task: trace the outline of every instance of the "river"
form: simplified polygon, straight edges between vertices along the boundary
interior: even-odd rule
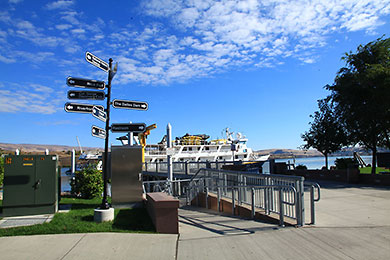
[[[295,165],[304,165],[309,169],[321,169],[324,165],[325,167],[325,157],[307,157],[305,158],[295,158]],[[329,167],[335,165],[335,160],[338,158],[351,158],[354,156],[331,156],[333,157],[328,157],[328,163]],[[275,162],[280,162],[293,163],[294,159],[290,158],[288,159],[276,159]],[[371,164],[372,158],[372,156],[361,156],[362,158],[366,163],[367,164]]]

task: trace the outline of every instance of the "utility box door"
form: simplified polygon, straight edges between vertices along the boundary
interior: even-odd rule
[[[142,182],[140,179],[140,175],[142,171],[142,146],[111,146],[111,181],[112,204],[129,204],[136,203],[142,201]]]
[[[35,172],[35,161],[33,156],[26,157],[18,156],[7,156],[5,159],[4,170],[5,174],[4,179],[4,194],[3,206],[15,206],[34,205],[34,196]]]
[[[53,204],[57,199],[58,194],[57,190],[58,186],[58,177],[57,179],[58,173],[57,160],[57,156],[53,155],[46,156],[36,156],[36,172],[35,203],[36,205],[41,204]]]

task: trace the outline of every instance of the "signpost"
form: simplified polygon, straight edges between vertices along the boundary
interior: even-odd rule
[[[72,77],[68,77],[66,81],[68,86],[73,87],[88,88],[93,89],[104,90],[105,88],[105,82],[103,81],[99,81],[95,80],[87,79]]]
[[[92,100],[104,100],[105,98],[105,92],[99,91],[85,91],[72,90],[68,91],[68,99],[75,99]]]
[[[87,61],[88,62],[97,67],[101,69],[106,72],[110,72],[108,71],[111,70],[111,66],[110,68],[108,63],[107,65],[107,63],[96,56],[89,52],[86,52],[85,57]]]
[[[103,129],[96,126],[92,126],[92,136],[103,139],[107,138],[106,137],[106,131]]]
[[[141,110],[146,111],[148,108],[148,103],[144,102],[134,101],[122,100],[114,99],[112,103],[113,107],[115,108],[132,109],[137,110]]]
[[[108,63],[89,52],[85,52],[85,60],[100,69],[108,73],[108,78],[107,85],[102,81],[87,79],[72,77],[68,77],[66,80],[67,85],[71,87],[87,88],[97,90],[104,90],[107,86],[107,92],[101,91],[82,91],[72,90],[68,91],[68,98],[71,99],[96,100],[103,100],[107,97],[107,103],[106,108],[98,105],[73,103],[67,102],[64,108],[66,112],[79,113],[90,113],[95,117],[105,122],[105,129],[93,125],[91,131],[92,136],[105,139],[105,145],[103,165],[103,181],[104,179],[103,197],[101,205],[99,210],[112,210],[112,220],[113,218],[113,211],[107,200],[108,163],[109,158],[108,157],[109,131],[111,128],[112,133],[121,132],[143,133],[143,132],[147,131],[145,123],[131,124],[112,124],[110,128],[111,88],[111,82],[117,72],[118,66],[117,62],[113,69],[112,59],[110,58]],[[114,108],[119,108],[141,110],[148,110],[148,103],[136,101],[120,100],[115,99],[112,104]],[[95,216],[100,213],[95,210]]]
[[[111,131],[114,132],[126,132],[141,133],[145,131],[146,130],[146,126],[145,123],[131,123],[133,124],[127,123],[113,123],[111,126]]]
[[[107,116],[108,115],[104,112],[105,111],[96,106],[93,106],[92,111],[92,115],[98,119],[104,122],[106,122]]]
[[[92,113],[92,108],[95,106],[90,104],[84,104],[74,103],[66,102],[64,108],[66,112],[81,113]],[[105,107],[96,105],[96,107],[102,110],[104,110],[104,108]]]

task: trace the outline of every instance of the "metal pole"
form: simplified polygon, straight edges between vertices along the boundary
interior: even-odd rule
[[[235,190],[236,189],[232,188],[232,214],[234,217],[235,213]]]
[[[284,224],[284,215],[283,194],[283,190],[281,187],[279,190],[279,219],[280,217],[279,221],[279,225],[282,227],[286,226]]]
[[[108,152],[109,132],[110,128],[109,124],[110,118],[111,94],[112,68],[112,63],[113,61],[111,57],[109,60],[108,85],[107,86],[107,98],[106,115],[107,115],[105,131],[106,131],[105,144],[105,149],[103,169],[103,178],[104,186],[102,203],[100,208],[103,209],[109,209],[109,205],[107,201],[107,188],[108,166]]]
[[[314,225],[315,223],[315,208],[314,191],[314,187],[313,184],[310,188],[310,195],[311,211],[311,223],[309,224]]]
[[[172,162],[172,157],[171,155],[167,155],[168,177],[170,184],[172,190],[173,171]],[[167,148],[171,148],[172,146],[171,126],[168,122],[167,129]]]
[[[255,189],[253,188],[251,188],[251,216],[253,220],[255,217]]]
[[[205,208],[208,209],[208,201],[209,193],[209,189],[210,188],[206,187],[206,190],[205,199],[206,197],[205,202]]]
[[[73,175],[75,172],[75,151],[76,150],[72,149],[71,156],[71,174]]]
[[[220,212],[220,204],[221,194],[221,190],[218,186],[217,191],[217,204],[218,212]]]

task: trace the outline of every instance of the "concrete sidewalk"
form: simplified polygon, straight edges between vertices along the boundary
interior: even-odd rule
[[[219,215],[214,212],[191,207],[180,209],[180,235],[107,233],[44,235],[38,236],[4,237],[0,238],[0,259],[7,259],[173,259],[324,259],[389,259],[390,251],[390,189],[324,183],[322,187],[321,200],[316,206],[317,216],[317,225],[300,228],[289,227],[280,228],[276,225]],[[308,203],[306,212],[309,212]]]

